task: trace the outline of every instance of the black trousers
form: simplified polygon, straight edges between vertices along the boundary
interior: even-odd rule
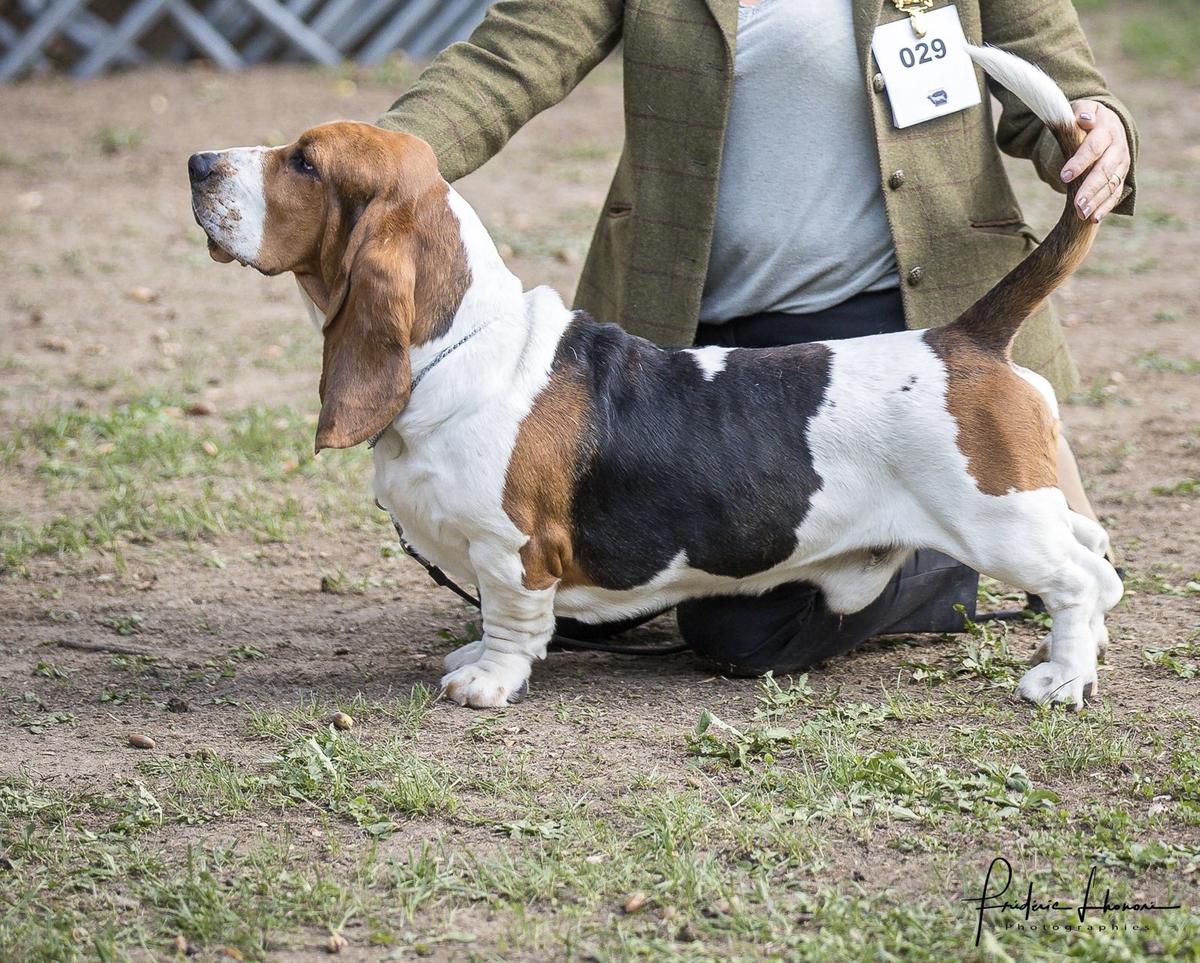
[[[760,596],[713,596],[679,604],[676,617],[682,638],[698,656],[729,674],[756,675],[769,671],[794,672],[849,651],[875,635],[908,632],[962,632],[964,616],[955,609],[960,604],[968,617],[974,618],[978,576],[973,570],[938,552],[918,549],[903,565],[876,600],[859,612],[844,616],[830,611],[818,587],[804,582],[786,583]],[[700,324],[695,344],[753,348],[865,336],[906,330],[899,290],[864,293],[819,313],[801,315],[766,313],[733,320],[722,325]],[[654,616],[589,626],[569,619],[559,619],[556,631],[570,638],[592,640],[617,634]]]

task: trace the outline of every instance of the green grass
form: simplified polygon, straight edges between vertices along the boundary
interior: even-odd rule
[[[1073,393],[1066,399],[1068,404],[1096,407],[1103,407],[1110,405],[1128,406],[1129,401],[1120,394],[1118,385],[1114,384],[1105,376],[1097,376],[1087,390]]]
[[[1188,82],[1200,77],[1200,9],[1193,0],[1156,0],[1152,2],[1119,2],[1115,0],[1076,0],[1075,5],[1082,13],[1102,12],[1120,21],[1120,49],[1136,63],[1141,71],[1151,76],[1171,78]]]
[[[435,693],[423,686],[416,686],[406,698],[399,697],[385,701],[371,700],[359,695],[345,703],[333,704],[311,699],[287,709],[250,709],[247,731],[257,737],[278,739],[291,738],[311,731],[335,712],[343,711],[358,723],[383,718],[399,726],[402,732],[412,735],[416,733],[427,716],[435,699]]]
[[[0,571],[21,572],[30,558],[103,549],[119,556],[126,543],[173,539],[190,543],[232,533],[248,534],[261,541],[278,541],[302,529],[307,520],[335,516],[358,503],[357,519],[370,518],[364,453],[356,452],[318,459],[311,454],[311,425],[289,408],[256,407],[232,413],[222,419],[193,419],[182,414],[188,400],[149,395],[97,411],[64,410],[20,426],[0,443],[0,466],[21,472],[48,507],[48,519],[32,524],[23,516],[0,517]]]
[[[104,126],[95,133],[94,140],[100,152],[106,155],[115,155],[128,152],[137,149],[145,140],[145,132],[136,128],[113,126]]]
[[[1156,351],[1151,351],[1140,354],[1133,359],[1138,366],[1152,371],[1187,374],[1200,374],[1200,361],[1190,356],[1183,358],[1173,358],[1167,357]]]
[[[411,753],[405,737],[367,742],[327,727],[295,739],[270,758],[265,769],[249,768],[208,750],[184,759],[157,759],[140,765],[141,772],[163,783],[168,792],[155,817],[161,822],[197,824],[250,812],[277,811],[298,807],[317,811],[354,825],[375,838],[392,834],[404,817],[452,812],[458,807],[454,780],[442,766]]]
[[[218,957],[224,946],[253,961],[342,934],[371,958],[413,958],[440,952],[468,959],[509,959],[526,954],[568,959],[1108,960],[1199,959],[1200,925],[1194,912],[1127,913],[1138,929],[1024,931],[1003,926],[1020,914],[993,915],[976,950],[975,915],[962,901],[978,892],[987,863],[999,852],[1042,894],[1078,898],[1091,866],[1114,899],[1162,898],[1200,863],[1200,847],[1180,840],[1150,800],[1178,799],[1177,818],[1196,821],[1200,750],[1195,729],[1172,732],[1170,753],[1163,759],[1158,717],[1140,719],[1137,739],[1106,710],[1072,714],[999,705],[928,703],[920,686],[904,686],[881,701],[848,702],[835,692],[818,693],[804,679],[763,680],[755,704],[729,724],[707,710],[665,771],[601,772],[604,793],[590,789],[582,757],[551,778],[531,780],[512,751],[494,752],[489,738],[477,743],[471,766],[452,769],[417,750],[432,698],[426,689],[382,702],[359,697],[338,706],[316,702],[249,714],[247,751],[144,759],[133,777],[106,794],[59,789],[29,775],[0,781],[0,858],[9,871],[0,901],[0,958],[32,961],[126,960],[144,951],[170,957],[177,938]],[[921,856],[919,889],[854,873],[862,846]],[[357,718],[349,734],[321,724],[335,707]]]
[[[1153,566],[1148,569],[1127,568],[1124,583],[1126,595],[1141,593],[1182,597],[1193,595],[1200,593],[1200,572],[1193,573],[1188,577],[1185,569],[1177,565],[1172,566]]]
[[[138,634],[143,630],[144,617],[140,613],[133,612],[125,614],[112,616],[104,619],[102,623],[118,635],[126,636]]]
[[[1200,495],[1200,479],[1192,478],[1187,478],[1169,486],[1155,486],[1152,490],[1154,494],[1159,495],[1178,496],[1182,495],[1187,496]]]
[[[1183,679],[1193,679],[1200,676],[1200,642],[1190,641],[1163,648],[1149,648],[1144,650],[1142,656],[1145,664],[1162,668]]]
[[[1159,0],[1156,9],[1131,18],[1122,36],[1122,49],[1136,61],[1143,70],[1157,76],[1173,77],[1186,81],[1194,81],[1200,74],[1200,15],[1194,3],[1184,0]]]
[[[353,577],[340,568],[334,571],[322,573],[320,580],[321,591],[329,594],[346,595],[362,595],[376,588],[393,588],[397,585],[394,579],[366,575]]]

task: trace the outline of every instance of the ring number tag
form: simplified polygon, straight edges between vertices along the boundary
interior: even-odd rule
[[[959,111],[981,103],[980,92],[973,64],[965,49],[966,39],[955,7],[951,5],[923,14],[924,36],[918,36],[911,19],[907,18],[876,27],[872,43],[872,51],[884,77],[896,128],[904,128]]]

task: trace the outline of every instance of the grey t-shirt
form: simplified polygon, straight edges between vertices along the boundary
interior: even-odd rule
[[[763,0],[758,7],[740,7],[733,91],[721,167],[715,228],[700,316],[708,324],[765,311],[808,313],[823,310],[857,294],[898,286],[897,265],[885,211],[868,97],[855,45],[851,0]]]

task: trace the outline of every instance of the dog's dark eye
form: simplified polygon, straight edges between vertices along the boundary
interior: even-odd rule
[[[297,151],[291,157],[289,163],[293,170],[304,175],[309,176],[316,177],[317,173],[315,168],[309,161],[302,151]]]

